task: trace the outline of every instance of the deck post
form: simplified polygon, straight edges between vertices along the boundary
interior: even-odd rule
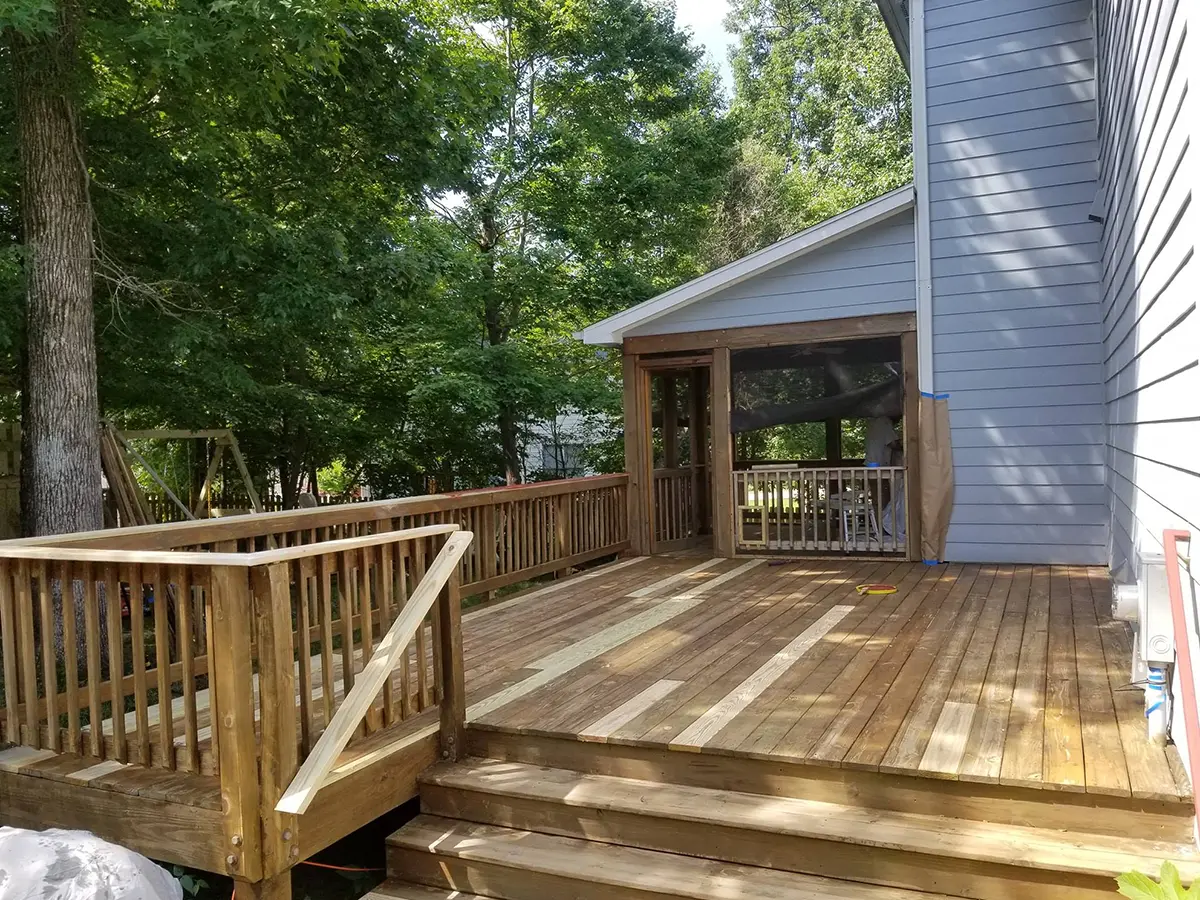
[[[455,566],[441,591],[437,602],[441,605],[440,658],[443,690],[440,713],[440,738],[442,758],[451,761],[459,760],[465,754],[465,725],[466,703],[461,615],[459,568]]]
[[[214,724],[214,736],[219,735],[219,766],[225,841],[226,873],[255,882],[262,877],[262,857],[259,818],[259,780],[254,716],[251,647],[251,595],[247,568],[221,566],[211,569],[213,636],[213,664],[209,671],[220,719]]]
[[[291,900],[292,896],[291,869],[288,869],[274,876],[253,882],[235,878],[235,893],[237,898],[249,900]]]
[[[651,538],[650,465],[645,458],[650,439],[650,422],[648,382],[635,354],[625,354],[623,358],[625,446],[625,464],[629,479],[627,500],[629,537],[634,555],[648,555],[651,551]]]
[[[735,552],[733,528],[734,523],[733,508],[734,503],[732,482],[733,454],[731,426],[732,375],[730,348],[718,347],[713,350],[711,393],[712,411],[712,471],[711,475],[714,547],[714,555],[724,557],[733,557]]]
[[[919,428],[919,399],[917,353],[917,334],[909,330],[901,335],[902,376],[903,380],[903,447],[905,478],[905,509],[906,557],[911,561],[920,561],[921,523],[921,493],[919,457],[920,451]]]
[[[261,711],[261,787],[259,794],[262,834],[263,873],[269,877],[286,871],[298,857],[293,856],[294,847],[298,850],[297,817],[276,812],[275,807],[295,775],[299,764],[295,674],[293,660],[291,601],[288,564],[283,562],[254,568],[251,572]],[[301,653],[308,654],[307,642],[301,646]]]

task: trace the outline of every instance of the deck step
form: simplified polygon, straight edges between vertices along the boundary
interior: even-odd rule
[[[389,871],[403,871],[408,879],[441,888],[473,891],[504,900],[543,900],[565,896],[578,900],[763,900],[948,900],[947,896],[855,883],[571,838],[421,815],[389,838]]]
[[[493,760],[474,760],[433,768],[422,780],[422,809],[427,813],[466,821],[634,847],[833,878],[860,879],[915,890],[936,891],[983,900],[1010,898],[1015,890],[1031,898],[1077,898],[1112,895],[1115,876],[1132,869],[1156,876],[1165,858],[1174,861],[1187,881],[1200,875],[1200,857],[1191,845],[1130,837],[1118,837],[878,809],[607,776]]]
[[[416,884],[395,879],[390,879],[362,897],[361,900],[490,900],[479,895],[465,893],[456,890]]]

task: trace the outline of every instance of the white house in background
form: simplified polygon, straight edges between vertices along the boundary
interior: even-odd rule
[[[553,419],[536,422],[531,426],[525,448],[524,466],[526,477],[557,478],[580,477],[597,474],[587,463],[587,450],[598,443],[612,439],[616,431],[595,417],[571,411],[558,415]]]

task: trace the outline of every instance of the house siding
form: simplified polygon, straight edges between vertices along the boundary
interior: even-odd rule
[[[909,209],[881,222],[730,287],[630,331],[629,335],[648,335],[801,322],[901,312],[915,311],[914,213]]]
[[[1198,51],[1195,35],[1188,35],[1186,0],[1098,0],[1100,173],[1105,222],[1103,230],[1100,279],[1102,300],[1104,399],[1107,415],[1107,500],[1110,516],[1110,561],[1118,577],[1129,578],[1138,547],[1160,553],[1164,528],[1187,528],[1200,533],[1200,425],[1198,421],[1200,330],[1197,326],[1194,239],[1197,219],[1189,200],[1196,174],[1188,123],[1194,118],[1195,98],[1187,98],[1189,55]]]
[[[1008,0],[927,0],[925,17],[926,79],[934,387],[949,394],[956,497],[948,540],[948,560],[1044,563],[1102,563],[1108,546],[1104,411],[1104,318],[1099,299],[1099,226],[1087,218],[1097,187],[1094,56],[1089,0]]]

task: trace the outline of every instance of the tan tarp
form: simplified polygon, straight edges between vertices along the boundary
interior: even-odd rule
[[[942,561],[945,557],[946,543],[954,496],[954,474],[951,453],[948,395],[931,396],[922,392],[919,403],[919,425],[920,455],[919,464],[921,524],[921,558],[926,561]]]

